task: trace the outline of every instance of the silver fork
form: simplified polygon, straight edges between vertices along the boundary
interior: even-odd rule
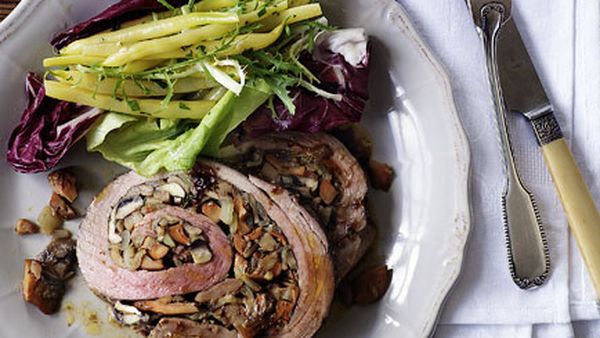
[[[532,193],[524,186],[515,163],[507,121],[507,110],[504,100],[499,78],[499,73],[497,61],[497,42],[503,26],[510,18],[511,0],[488,1],[482,0],[471,0],[468,4],[471,9],[474,19],[484,43],[488,70],[497,116],[498,124],[504,157],[505,170],[507,178],[502,200],[506,242],[511,276],[513,280],[520,288],[527,289],[540,286],[544,283],[549,273],[550,263],[547,241],[543,228],[541,218]]]

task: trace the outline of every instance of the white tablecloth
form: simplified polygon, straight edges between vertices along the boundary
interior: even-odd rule
[[[600,318],[591,284],[583,265],[530,127],[523,117],[511,115],[510,124],[518,164],[525,182],[535,194],[545,225],[551,252],[552,274],[544,287],[531,291],[522,291],[511,282],[508,270],[500,205],[504,179],[499,142],[497,136],[495,116],[487,76],[482,46],[465,3],[461,0],[398,0],[408,12],[417,28],[445,67],[451,79],[457,107],[468,137],[472,153],[472,235],[465,261],[463,273],[442,314],[436,337],[600,337]],[[596,200],[600,201],[600,63],[600,0],[513,0],[513,14],[555,110],[557,117]]]

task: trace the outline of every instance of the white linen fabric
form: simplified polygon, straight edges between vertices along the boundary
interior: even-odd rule
[[[509,123],[517,162],[524,181],[534,194],[543,219],[550,247],[552,269],[550,277],[544,287],[524,292],[514,285],[509,275],[501,209],[501,196],[504,184],[503,162],[481,40],[477,34],[469,11],[463,0],[398,0],[408,12],[417,28],[445,67],[452,84],[457,107],[469,140],[472,154],[471,190],[472,212],[472,233],[461,277],[449,298],[441,317],[435,337],[600,337],[599,313],[595,301],[596,297],[574,241],[530,126],[523,117],[511,114]],[[545,88],[554,106],[557,118],[596,200],[600,201],[600,85],[600,0],[513,0],[513,15]]]

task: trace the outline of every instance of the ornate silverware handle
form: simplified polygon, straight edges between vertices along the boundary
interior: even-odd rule
[[[499,131],[504,155],[507,180],[503,198],[503,207],[507,245],[511,274],[514,281],[518,286],[524,289],[542,285],[547,277],[550,265],[547,245],[540,218],[533,195],[524,187],[515,164],[507,122],[507,110],[504,102],[496,58],[497,54],[497,39],[503,24],[508,18],[509,14],[503,4],[499,2],[491,2],[480,8],[480,27],[485,47],[489,77],[496,109]]]

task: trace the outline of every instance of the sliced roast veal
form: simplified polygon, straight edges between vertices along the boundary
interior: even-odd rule
[[[235,338],[239,336],[233,331],[228,330],[221,326],[208,324],[201,324],[192,320],[177,318],[165,318],[160,320],[157,326],[153,330],[149,336],[151,338],[195,338],[199,337],[206,338]]]
[[[268,135],[235,145],[234,153],[229,155],[226,161],[243,172],[256,176],[294,192],[298,197],[299,202],[310,211],[321,223],[329,241],[332,251],[337,281],[341,280],[362,257],[374,239],[374,229],[368,222],[365,206],[365,198],[367,191],[367,183],[365,174],[357,161],[341,142],[329,135],[323,133],[313,134],[289,132]],[[293,204],[296,202],[287,202],[284,204]]]
[[[328,246],[326,237],[316,220],[308,214],[304,208],[293,201],[285,191],[259,179],[252,177],[250,178],[226,166],[212,162],[204,162],[213,169],[218,177],[229,182],[241,190],[253,195],[259,203],[263,205],[270,217],[279,225],[290,244],[298,266],[297,270],[300,293],[292,316],[287,325],[277,330],[271,331],[269,335],[281,337],[310,337],[318,330],[327,314],[334,292],[334,286],[333,268],[328,252]],[[278,193],[275,200],[271,198],[274,191]]]
[[[159,210],[149,212],[142,220],[150,221],[166,216],[180,219],[205,232],[208,238],[208,244],[215,253],[211,262],[201,265],[190,263],[158,271],[140,270],[132,271],[118,264],[110,253],[111,237],[118,236],[110,230],[111,216],[125,208],[123,198],[133,188],[141,185],[146,179],[132,172],[120,177],[104,189],[96,198],[89,208],[87,214],[79,229],[77,253],[81,271],[90,288],[95,292],[109,299],[128,300],[149,299],[203,290],[222,280],[228,272],[232,262],[232,253],[227,238],[220,228],[204,215],[194,213],[177,206],[166,206]]]
[[[329,256],[326,236],[316,220],[298,204],[283,212],[281,203],[269,197],[269,191],[276,188],[217,163],[202,162],[190,173],[167,174],[149,179],[130,173],[119,178],[98,195],[81,227],[78,254],[82,272],[91,288],[112,304],[114,317],[119,322],[147,332],[153,337],[176,337],[237,335],[247,337],[257,336],[310,337],[317,331],[328,312],[334,289],[333,267]]]

